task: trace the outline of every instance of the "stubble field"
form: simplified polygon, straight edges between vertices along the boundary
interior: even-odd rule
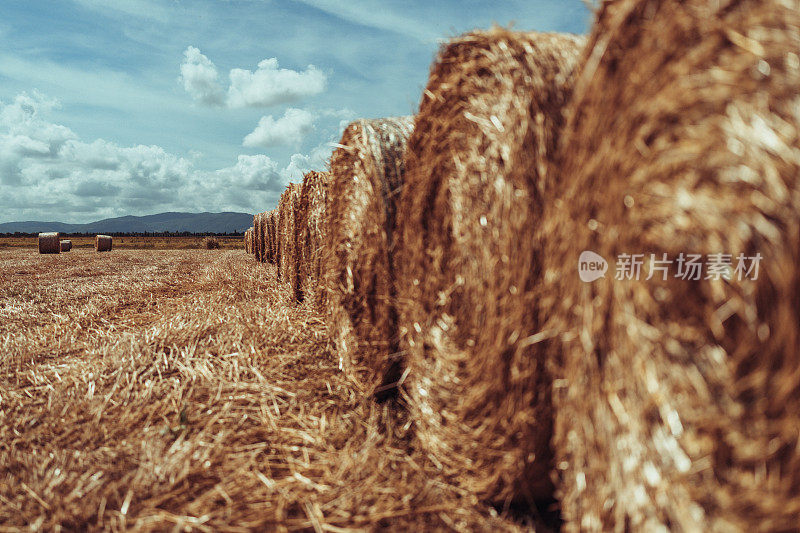
[[[117,249],[198,249],[205,248],[204,237],[200,236],[173,236],[165,237],[143,236],[119,236],[113,238],[113,246]],[[0,249],[29,248],[37,248],[38,237],[0,237]],[[61,239],[71,240],[74,248],[92,248],[96,245],[94,236],[81,236],[73,237],[62,235]],[[242,244],[242,237],[221,237],[214,237],[220,243],[220,248],[229,249],[240,249]]]
[[[390,527],[404,529],[512,530],[532,526],[536,518],[509,520],[505,511],[485,507],[444,479],[435,463],[418,450],[408,424],[393,403],[364,402],[365,393],[343,375],[320,316],[291,300],[288,288],[276,282],[274,266],[258,265],[242,250],[116,250],[102,255],[81,248],[64,255],[38,255],[28,248],[0,251],[0,531],[27,529],[165,530],[174,527],[199,531],[264,529],[334,531]]]

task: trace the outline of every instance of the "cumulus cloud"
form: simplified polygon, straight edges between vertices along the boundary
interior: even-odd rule
[[[313,130],[315,117],[313,113],[305,110],[294,108],[288,108],[282,117],[275,119],[270,115],[262,117],[254,131],[247,135],[242,142],[245,147],[269,147],[283,144],[296,146],[300,144],[303,138]]]
[[[220,180],[217,184],[224,183],[228,187],[245,189],[249,191],[271,191],[281,193],[288,181],[277,163],[266,155],[239,155],[237,162],[234,166],[218,170],[214,173]]]
[[[64,221],[88,221],[105,217],[166,211],[226,210],[253,212],[275,205],[287,182],[299,180],[317,158],[312,150],[309,156],[296,153],[285,167],[265,155],[240,155],[232,166],[216,170],[203,170],[195,167],[197,157],[184,158],[153,145],[123,146],[101,139],[85,143],[70,128],[48,121],[45,115],[58,104],[35,92],[21,94],[9,103],[0,102],[0,181],[6,194],[0,195],[0,217],[4,220],[60,219]]]
[[[253,72],[241,69],[231,69],[230,74],[231,84],[228,91],[228,102],[231,107],[266,107],[271,105],[292,103],[306,97],[315,95],[324,91],[326,83],[326,76],[312,65],[308,66],[305,71],[300,72],[288,69],[279,68],[277,58],[270,58],[259,62],[257,70]]]
[[[216,66],[197,48],[190,46],[184,51],[184,60],[180,67],[182,81],[184,88],[195,100],[207,105],[222,106],[225,102],[225,96],[224,91],[218,80],[219,75]]]
[[[264,107],[295,102],[303,98],[321,93],[326,88],[327,76],[311,64],[303,71],[280,68],[276,57],[261,61],[255,71],[235,68],[229,72],[230,84],[226,94],[220,82],[218,70],[214,63],[197,48],[190,45],[184,53],[184,59],[180,69],[184,88],[194,100],[207,105],[226,105],[232,108],[255,107]]]

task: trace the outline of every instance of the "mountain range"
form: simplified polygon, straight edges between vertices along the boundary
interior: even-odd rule
[[[252,225],[253,218],[252,214],[233,212],[212,213],[208,212],[198,213],[167,212],[158,214],[143,216],[126,216],[101,220],[83,224],[73,224],[57,222],[28,221],[0,223],[0,233],[35,233],[53,231],[64,233],[129,233],[162,232],[221,233],[243,232]]]

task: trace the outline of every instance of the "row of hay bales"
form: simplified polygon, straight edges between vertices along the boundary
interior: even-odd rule
[[[452,480],[483,500],[502,505],[558,499],[566,530],[794,530],[800,522],[800,280],[800,92],[800,3],[794,1],[609,0],[601,4],[588,39],[567,35],[510,32],[502,29],[467,34],[451,41],[438,53],[416,117],[356,121],[347,127],[326,172],[310,173],[285,191],[276,210],[254,216],[254,253],[259,261],[273,263],[298,301],[310,299],[327,314],[344,370],[369,394],[380,396],[399,390],[408,406],[418,443]],[[757,280],[722,279],[617,281],[610,274],[590,284],[579,280],[576,263],[582,250],[592,250],[612,261],[621,253],[762,254],[762,269]]]
[[[55,254],[69,252],[72,248],[72,244],[71,240],[61,239],[59,232],[44,232],[38,234],[38,249],[40,254]],[[100,252],[111,251],[112,247],[112,237],[107,235],[96,235],[95,242],[95,251]]]

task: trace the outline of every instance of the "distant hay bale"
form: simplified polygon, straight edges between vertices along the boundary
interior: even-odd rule
[[[245,247],[246,253],[251,254],[253,253],[253,232],[254,228],[250,226],[245,232],[244,239],[245,243]]]
[[[296,223],[297,207],[299,202],[300,184],[289,184],[280,198],[278,209],[277,238],[277,248],[280,254],[277,258],[278,278],[289,284],[294,298],[302,300],[299,288],[299,259],[296,248]]]
[[[258,224],[259,214],[257,213],[253,215],[253,220],[252,245],[252,249],[251,253],[253,254],[257,262],[258,260]]]
[[[345,370],[360,380],[366,391],[371,392],[384,378],[393,379],[397,347],[392,264],[393,231],[396,202],[403,183],[403,158],[407,140],[413,127],[413,117],[370,120],[357,120],[347,127],[337,148],[332,155],[328,196],[326,270],[326,285],[328,293],[329,326],[340,355],[340,363]]]
[[[262,248],[262,252],[261,262],[268,263],[266,262],[271,262],[272,250],[268,235],[269,229],[269,212],[263,212],[259,215],[261,216],[259,236]]]
[[[320,308],[324,305],[326,294],[324,283],[322,267],[324,255],[326,234],[327,191],[330,174],[326,172],[318,172],[312,171],[305,175],[301,187],[299,206],[298,234],[300,259],[300,282],[304,300],[311,302],[313,306]]]
[[[72,245],[72,244],[71,240],[61,240],[60,243],[60,252],[67,252],[71,251]]]
[[[254,231],[253,239],[254,247],[254,254],[256,261],[263,262],[264,254],[264,244],[262,236],[263,232],[263,213],[258,213],[254,215],[253,225]]]
[[[38,234],[38,249],[40,254],[55,254],[60,253],[61,249],[60,242],[60,234],[57,232],[44,232]]]
[[[98,252],[104,252],[112,250],[112,237],[107,235],[96,235],[95,246],[95,250]]]
[[[277,209],[274,209],[266,213],[264,226],[265,230],[264,237],[267,250],[267,261],[273,264],[276,264],[277,250],[277,242],[276,238],[277,234]]]
[[[512,32],[498,28],[459,36],[444,46],[432,68],[407,151],[405,188],[398,208],[396,264],[399,335],[407,364],[404,386],[421,445],[440,462],[447,474],[484,500],[502,502],[552,497],[550,435],[552,424],[550,381],[532,336],[540,330],[535,314],[536,292],[541,273],[541,244],[535,235],[553,178],[549,170],[563,122],[563,108],[568,98],[584,39],[573,35]]]
[[[273,210],[266,212],[264,219],[263,234],[266,252],[266,261],[274,265],[277,251],[275,248],[274,236],[275,226],[273,212],[277,210]]]
[[[293,200],[294,216],[292,232],[292,268],[293,276],[290,284],[295,301],[303,303],[305,294],[303,290],[303,278],[304,272],[302,260],[303,258],[302,253],[304,232],[307,215],[307,204],[303,204],[302,199],[302,181]]]
[[[204,248],[209,249],[220,249],[221,245],[220,240],[213,236],[206,236],[203,240],[203,244]]]
[[[270,251],[270,263],[275,264],[278,252],[277,247],[276,235],[277,227],[277,207],[269,212],[268,212],[266,220],[266,233],[265,238]]]
[[[563,486],[561,501],[567,531],[791,531],[800,524],[800,274],[800,132],[798,128],[798,88],[800,84],[800,12],[797,2],[777,1],[708,2],[704,0],[631,0],[605,2],[591,33],[563,136],[558,201],[550,203],[543,232],[547,237],[545,281],[553,287],[540,302],[553,352],[555,422],[554,443]],[[578,258],[586,249],[597,253],[610,262],[606,278],[583,284],[577,275]],[[632,254],[643,254],[640,281],[614,278],[634,275]],[[701,271],[686,278],[689,254],[698,254]],[[741,253],[746,270],[760,253],[758,278],[739,269]]]

